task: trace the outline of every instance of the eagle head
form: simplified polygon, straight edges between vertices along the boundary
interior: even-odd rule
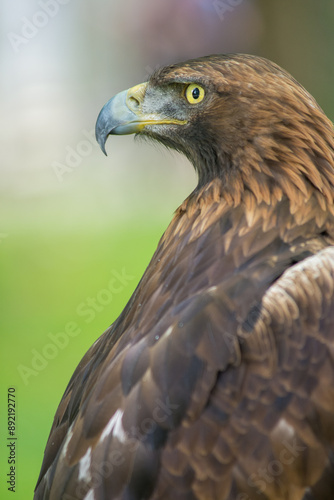
[[[106,103],[99,115],[96,126],[96,137],[104,153],[106,140],[109,134],[136,134],[154,139],[168,147],[183,153],[193,164],[199,175],[199,185],[217,177],[221,178],[227,183],[235,181],[235,173],[240,174],[241,165],[246,177],[260,171],[271,178],[269,183],[281,183],[282,165],[288,164],[287,174],[292,170],[297,171],[301,185],[305,176],[305,162],[315,163],[304,157],[303,151],[314,152],[314,158],[321,152],[327,161],[332,161],[333,144],[326,144],[325,137],[333,138],[332,125],[314,99],[292,76],[275,64],[263,58],[241,54],[213,55],[165,67],[153,73],[149,81],[121,92]]]

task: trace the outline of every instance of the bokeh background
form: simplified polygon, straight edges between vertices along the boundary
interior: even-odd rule
[[[279,0],[121,0],[2,0],[0,7],[0,107],[1,174],[0,241],[1,280],[0,498],[31,499],[38,475],[44,448],[56,408],[73,370],[89,346],[116,318],[130,297],[175,209],[195,186],[196,178],[191,166],[180,156],[145,142],[134,141],[132,136],[110,138],[107,144],[108,158],[103,156],[93,138],[93,130],[99,109],[114,93],[144,81],[157,66],[211,53],[234,52],[253,53],[270,58],[292,73],[316,98],[330,118],[334,119],[334,0]],[[7,387],[15,387],[17,404],[17,432],[16,495],[7,491]],[[109,289],[112,277],[117,289]]]

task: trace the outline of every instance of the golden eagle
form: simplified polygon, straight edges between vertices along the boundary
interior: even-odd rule
[[[334,127],[310,94],[286,72],[268,60],[248,55],[214,55],[168,66],[154,72],[149,81],[118,94],[103,107],[96,125],[96,137],[103,150],[108,135],[135,133],[157,141],[186,155],[198,174],[198,186],[178,208],[138,286],[121,315],[91,347],[72,376],[54,418],[34,499],[40,500],[334,500]]]

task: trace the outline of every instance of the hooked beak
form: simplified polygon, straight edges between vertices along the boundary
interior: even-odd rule
[[[137,133],[141,132],[147,125],[168,124],[184,124],[186,121],[174,119],[168,119],[161,117],[157,112],[147,113],[143,113],[142,108],[148,83],[147,81],[117,94],[106,103],[100,112],[96,124],[95,132],[97,141],[106,156],[105,144],[108,136],[112,134],[123,135]]]

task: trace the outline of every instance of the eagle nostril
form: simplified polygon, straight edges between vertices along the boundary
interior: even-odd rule
[[[133,96],[129,96],[128,99],[128,104],[129,108],[135,111],[136,109],[137,111],[140,105],[140,101],[137,98]]]

